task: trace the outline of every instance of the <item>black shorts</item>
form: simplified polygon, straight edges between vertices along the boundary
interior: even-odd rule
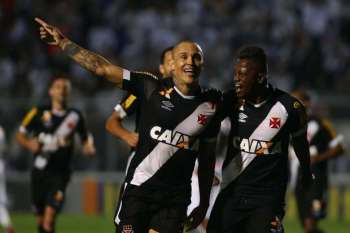
[[[328,194],[326,185],[313,184],[308,190],[304,189],[300,183],[298,183],[295,190],[295,194],[298,211],[299,218],[302,223],[305,219],[310,218],[316,220],[324,219],[327,215],[327,206]]]
[[[214,205],[209,221],[207,229],[207,233],[283,233],[284,231],[282,223],[282,219],[284,215],[283,207],[274,207],[271,205],[257,205],[255,202],[245,198],[231,198],[220,193]]]
[[[31,190],[32,204],[35,209],[35,213],[38,215],[43,215],[46,206],[50,206],[54,208],[58,213],[62,209],[65,197],[65,193],[67,185],[70,179],[70,174],[51,174],[47,172],[43,171],[33,171],[31,177]]]
[[[117,212],[116,218],[120,221],[117,224],[117,233],[133,232],[138,233],[148,233],[149,229],[152,229],[158,232],[177,233],[182,233],[184,228],[184,224],[186,217],[187,204],[170,204],[165,200],[152,201],[147,198],[144,198],[140,196],[135,196],[127,194],[130,189],[137,189],[137,186],[128,185],[124,193],[120,204],[120,208]]]

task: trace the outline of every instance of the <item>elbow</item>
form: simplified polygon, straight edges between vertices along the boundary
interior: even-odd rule
[[[105,128],[107,132],[111,133],[112,131],[112,122],[110,118],[106,121],[105,126]]]
[[[17,132],[15,137],[17,142],[20,143],[22,142],[23,136],[20,132]]]

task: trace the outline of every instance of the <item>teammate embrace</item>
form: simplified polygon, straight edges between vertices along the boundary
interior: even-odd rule
[[[116,214],[117,232],[145,232],[178,233],[183,231],[184,223],[188,224],[190,230],[198,226],[205,216],[209,205],[210,191],[213,182],[216,140],[221,120],[227,117],[230,121],[231,129],[228,134],[228,151],[223,167],[223,188],[216,202],[206,231],[213,233],[258,233],[283,232],[282,220],[288,169],[288,145],[291,136],[296,154],[300,161],[303,184],[307,187],[312,180],[308,144],[306,137],[306,114],[303,105],[297,100],[286,93],[271,86],[267,80],[267,61],[265,53],[261,48],[252,46],[241,49],[235,64],[234,80],[235,86],[222,97],[219,92],[212,90],[203,90],[199,84],[199,78],[203,65],[203,53],[199,45],[191,41],[182,41],[176,44],[172,50],[171,73],[173,84],[163,86],[155,76],[148,73],[131,71],[112,64],[104,58],[77,45],[66,37],[55,27],[48,24],[40,19],[35,19],[40,25],[40,37],[52,45],[56,45],[68,56],[83,67],[97,75],[105,78],[136,97],[139,101],[138,138],[134,136],[135,152],[128,168],[121,199]],[[196,158],[198,159],[199,203],[188,216],[186,221],[186,210],[190,201],[191,187],[191,177]]]

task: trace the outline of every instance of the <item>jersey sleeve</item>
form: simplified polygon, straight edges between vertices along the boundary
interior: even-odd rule
[[[22,133],[26,133],[24,134],[30,133],[34,130],[37,124],[39,116],[39,110],[37,107],[33,107],[25,116],[22,121],[20,126],[19,131]]]
[[[306,132],[307,128],[307,121],[308,119],[305,107],[304,106],[302,103],[295,99],[292,104],[290,112],[290,116],[289,118],[290,122],[289,128],[290,126],[290,130],[292,137],[296,137]]]
[[[124,68],[123,73],[123,80],[122,85],[124,90],[128,91],[132,94],[139,98],[144,98],[148,99],[155,89],[159,88],[160,84],[157,77],[154,75],[150,73],[146,72],[138,72],[126,70]]]
[[[77,111],[77,112],[79,116],[79,120],[77,126],[76,131],[78,134],[82,142],[86,141],[88,137],[88,131],[86,126],[86,122],[85,119],[80,111]]]
[[[119,115],[121,118],[122,119],[129,115],[131,115],[136,112],[139,102],[136,96],[132,94],[129,93],[123,98],[121,102],[116,105],[114,109]]]

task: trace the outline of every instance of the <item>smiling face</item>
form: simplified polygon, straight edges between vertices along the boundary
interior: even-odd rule
[[[175,47],[173,51],[173,55],[174,63],[173,62],[174,77],[177,83],[181,84],[190,85],[196,83],[198,83],[198,79],[203,65],[203,53],[201,49],[198,44],[191,42],[184,41],[180,43]]]
[[[252,60],[248,59],[239,59],[234,68],[234,79],[237,96],[240,98],[246,98],[255,94],[253,93],[257,90],[258,86],[258,80],[260,77],[261,71],[260,67],[257,63]]]

